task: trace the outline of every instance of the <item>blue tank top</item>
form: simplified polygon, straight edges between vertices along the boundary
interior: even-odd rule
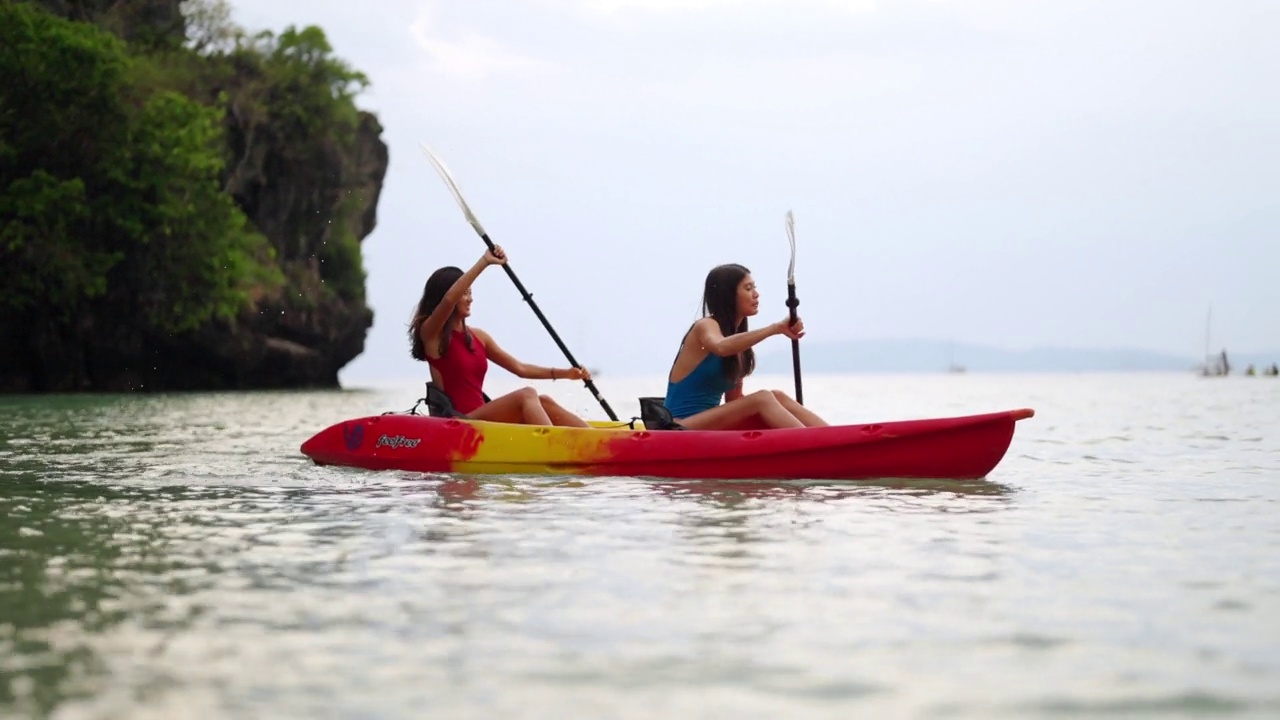
[[[668,382],[664,404],[674,419],[686,418],[719,405],[724,394],[734,386],[723,374],[721,358],[709,352],[706,357],[685,377],[678,382]]]

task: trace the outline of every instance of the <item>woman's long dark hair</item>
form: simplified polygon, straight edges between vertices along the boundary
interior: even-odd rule
[[[411,355],[415,360],[426,361],[427,357],[419,330],[421,325],[442,302],[446,294],[464,273],[459,267],[447,266],[435,271],[426,281],[422,295],[408,330],[411,342]],[[441,335],[439,353],[442,357],[447,352],[450,336],[448,329],[457,316],[456,306],[445,324],[445,331]],[[466,328],[464,319],[463,325],[467,350],[473,350],[471,332]]]
[[[705,281],[702,311],[704,317],[710,316],[716,320],[724,337],[747,331],[748,325],[745,317],[735,328],[733,323],[737,315],[737,298],[739,285],[750,272],[747,268],[739,264],[731,263],[717,266],[708,273]],[[722,374],[735,384],[753,372],[755,367],[754,350],[749,348],[736,355],[721,358]]]

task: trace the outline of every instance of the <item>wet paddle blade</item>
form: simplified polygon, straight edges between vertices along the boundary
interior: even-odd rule
[[[469,224],[483,237],[487,238],[487,234],[463,197],[457,185],[440,159],[424,144],[420,142],[420,147],[442,178],[462,210]]]
[[[794,218],[792,212],[789,210],[786,215],[786,228],[790,246],[790,262],[787,276],[789,285],[795,285],[795,279],[796,243],[794,231]]]

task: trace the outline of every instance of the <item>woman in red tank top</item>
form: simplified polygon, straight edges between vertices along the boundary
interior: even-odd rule
[[[587,379],[591,376],[585,369],[544,367],[521,362],[502,349],[489,334],[478,328],[468,326],[466,320],[470,315],[472,299],[471,285],[488,265],[505,264],[506,258],[501,248],[497,246],[494,252],[487,252],[466,272],[451,266],[440,268],[429,277],[409,329],[412,357],[429,363],[433,380],[448,395],[456,410],[474,419],[501,422],[588,427],[587,423],[532,387],[525,387],[485,403],[482,387],[490,358],[501,367],[523,379]]]

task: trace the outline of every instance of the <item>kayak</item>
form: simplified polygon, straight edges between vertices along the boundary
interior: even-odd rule
[[[1034,416],[1030,408],[975,415],[795,429],[691,430],[650,430],[624,422],[592,421],[590,428],[546,427],[401,413],[391,413],[347,420],[329,426],[303,443],[300,451],[317,464],[380,470],[474,474],[527,474],[715,479],[830,479],[847,480],[893,478],[974,479],[985,477],[1003,458],[1011,442],[1016,422]]]

